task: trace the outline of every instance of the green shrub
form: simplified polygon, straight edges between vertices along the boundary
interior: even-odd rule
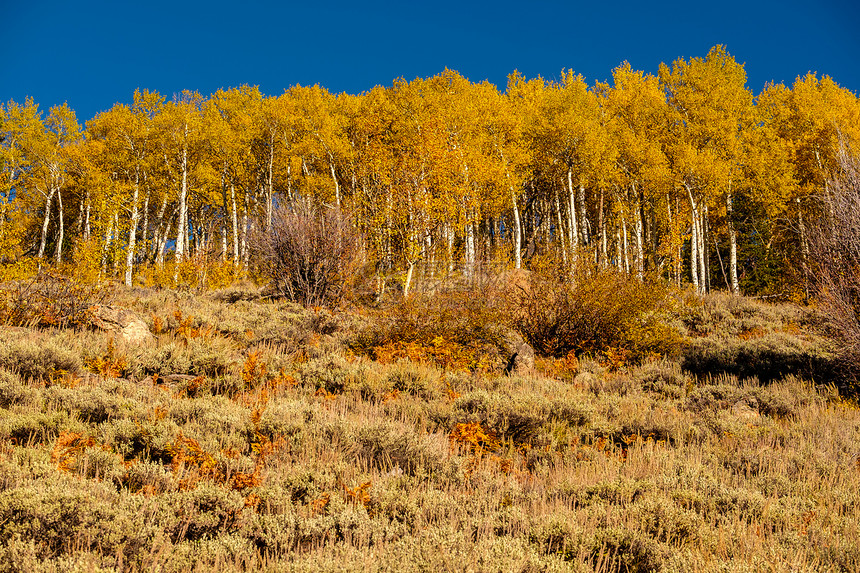
[[[529,443],[549,419],[552,405],[544,398],[537,396],[518,397],[479,390],[463,395],[454,402],[455,410],[459,411],[459,415],[455,414],[455,419],[460,422],[478,422],[484,427],[490,430],[499,438],[509,439],[518,444]]]
[[[49,479],[37,486],[24,486],[0,492],[0,539],[11,539],[18,535],[22,539],[35,541],[40,559],[67,551],[70,547],[92,549],[96,548],[108,555],[115,555],[119,552],[137,553],[154,532],[153,525],[142,520],[133,522],[138,508],[133,500],[128,500],[118,495],[112,487],[101,483],[68,479]]]
[[[333,394],[340,394],[349,386],[358,386],[364,374],[360,363],[350,362],[339,354],[328,354],[319,358],[311,360],[299,367],[298,374],[299,380],[306,385],[315,389],[322,389]]]
[[[369,462],[371,466],[386,472],[398,467],[409,475],[413,475],[423,472],[434,472],[440,468],[448,443],[441,444],[427,437],[421,437],[410,427],[391,422],[380,422],[361,427],[355,431],[352,455],[358,459]]]
[[[168,532],[173,540],[198,540],[208,537],[212,538],[223,532],[227,533],[237,530],[239,517],[244,507],[244,496],[239,492],[225,489],[203,481],[198,487],[189,491],[172,492],[165,496],[164,503],[176,517],[170,524]]]
[[[44,392],[45,399],[51,401],[57,409],[65,411],[83,421],[98,424],[110,419],[120,417],[134,417],[140,414],[141,405],[137,402],[108,393],[103,387],[85,387],[71,388],[51,387]]]
[[[661,570],[666,556],[665,550],[655,541],[648,537],[634,531],[616,528],[600,528],[595,533],[595,539],[591,554],[591,560],[596,563],[600,563],[606,569],[623,573],[656,573]]]
[[[24,380],[53,381],[67,374],[73,374],[79,372],[82,367],[80,356],[50,338],[37,337],[24,339],[10,340],[5,348],[0,349],[0,367],[16,373]]]
[[[0,408],[8,408],[15,404],[28,404],[33,402],[38,395],[38,391],[27,384],[15,373],[5,369],[0,368]]]
[[[759,337],[750,339],[718,337],[695,339],[684,348],[681,363],[684,369],[696,375],[710,375],[725,373],[744,378],[756,377],[764,384],[792,374],[822,382],[833,379],[834,357],[822,340],[807,340],[784,333],[770,333]]]

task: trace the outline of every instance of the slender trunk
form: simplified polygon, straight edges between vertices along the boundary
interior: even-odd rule
[[[340,192],[339,186],[337,178],[333,159],[330,156],[330,168],[331,174],[335,187],[335,203],[337,208],[339,209],[341,205]]]
[[[575,198],[575,192],[572,180],[572,171],[568,168],[567,175],[568,203],[568,220],[569,226],[568,230],[572,265],[575,267],[578,261],[579,241],[579,232],[578,228]]]
[[[177,212],[175,209],[167,222],[166,226],[156,245],[157,250],[156,253],[156,264],[159,268],[163,266],[166,254],[168,238],[170,235],[171,229],[175,219]]]
[[[729,261],[729,270],[731,286],[731,292],[735,295],[739,295],[739,285],[737,267],[737,238],[733,220],[733,199],[730,192],[727,196],[727,214],[729,237],[730,246]]]
[[[799,233],[802,260],[804,264],[805,269],[810,250],[807,236],[806,227],[801,206],[801,200],[798,196],[795,200],[797,207],[798,227]]]
[[[266,194],[266,231],[269,232],[272,226],[273,206],[273,174],[274,152],[274,138],[270,138],[267,171]]]
[[[643,226],[643,219],[641,210],[641,206],[637,206],[635,210],[635,224],[634,226],[636,238],[636,269],[637,277],[641,282],[644,278],[644,259]]]
[[[102,252],[101,271],[102,275],[107,275],[107,268],[108,258],[109,252],[113,237],[113,227],[114,219],[111,219],[111,223],[108,225],[105,236]]]
[[[245,210],[243,214],[241,237],[241,259],[243,262],[246,258],[248,235],[248,224],[249,202],[248,192],[244,193],[244,204]]]
[[[587,246],[590,242],[590,228],[587,212],[585,197],[585,189],[583,185],[580,185],[578,194],[580,215],[579,219],[581,234],[581,243]]]
[[[187,147],[188,127],[186,123],[185,128],[185,141],[183,141],[181,160],[180,166],[181,174],[181,181],[179,193],[179,216],[175,249],[176,249],[176,262],[178,263],[182,261],[185,255],[187,246],[188,217],[187,194],[188,157],[187,152]]]
[[[445,223],[445,228],[447,247],[447,251],[448,273],[449,276],[453,273],[454,269],[454,261],[453,257],[454,247],[454,239],[455,239],[452,225],[448,222]]]
[[[702,220],[700,226],[699,240],[700,240],[699,250],[700,254],[700,276],[703,293],[709,292],[710,288],[710,279],[708,255],[708,228],[707,203],[700,208],[700,213]]]
[[[511,199],[512,200],[514,224],[514,254],[515,268],[519,270],[522,266],[522,232],[520,214],[515,193],[513,187],[510,187]]]
[[[476,255],[475,250],[475,232],[473,222],[466,223],[466,248],[465,252],[466,264],[465,274],[467,279],[472,280],[474,273],[474,268]]]
[[[221,250],[222,262],[227,262],[228,240],[228,215],[230,210],[229,207],[227,195],[226,174],[226,162],[221,174],[221,188],[222,200],[223,216],[221,228],[222,228],[222,248]]]
[[[45,251],[47,238],[47,234],[50,218],[50,208],[55,190],[52,187],[50,193],[46,195],[46,201],[45,214],[41,231],[40,245],[37,258],[42,259]]]
[[[84,236],[85,240],[90,240],[91,234],[90,220],[91,210],[91,200],[90,195],[89,188],[87,188],[86,195],[86,211],[85,215]]]
[[[55,253],[55,257],[57,264],[60,264],[62,260],[62,247],[64,239],[64,213],[61,190],[57,187],[58,209],[58,232],[57,243]]]
[[[628,234],[626,220],[622,211],[621,216],[621,223],[623,240],[624,268],[625,274],[630,275],[629,245],[628,240]]]
[[[165,193],[157,218],[158,224],[154,234],[152,247],[156,260],[163,262],[163,257],[160,257],[162,243],[166,243],[165,237],[168,236],[168,229],[165,229],[165,223],[170,223],[164,219],[168,203],[168,197]]]
[[[136,238],[136,232],[139,218],[138,203],[140,175],[139,170],[136,170],[131,209],[131,217],[127,250],[126,257],[125,282],[126,286],[131,287],[132,283],[133,268]]]
[[[603,188],[601,187],[600,191],[598,221],[599,229],[601,237],[600,255],[602,268],[606,268],[608,264],[608,252],[607,235],[605,222],[604,205],[604,199],[605,193]]]
[[[699,258],[700,232],[699,225],[700,219],[696,201],[689,186],[685,186],[688,194],[688,198],[691,206],[691,219],[692,223],[691,232],[691,250],[690,254],[691,270],[691,279],[697,293],[701,293],[699,277]]]
[[[113,231],[114,241],[118,243],[119,225],[119,214],[118,210],[114,213],[113,226]],[[112,276],[118,276],[118,257],[112,257]]]
[[[231,211],[232,233],[233,245],[233,257],[234,267],[238,268],[240,264],[239,251],[239,228],[235,185],[231,183],[230,187],[232,208]]]
[[[408,298],[409,296],[413,275],[414,270],[416,262],[411,260],[408,263],[408,269],[404,286],[404,292],[403,294],[404,298]]]
[[[146,179],[146,175],[144,173],[144,187],[145,189],[143,211],[143,222],[141,229],[140,243],[142,251],[145,255],[147,251],[148,231],[148,214],[150,198],[150,189]],[[140,259],[139,255],[137,259]]]
[[[256,218],[252,217],[249,222],[243,246],[243,258],[244,268],[248,268],[250,257],[249,238],[253,236],[256,228]],[[252,198],[252,212],[256,214],[258,213],[258,200],[255,194]]]
[[[557,229],[557,237],[558,235],[561,249],[563,263],[566,268],[568,265],[568,258],[565,237],[563,222],[561,212],[560,197],[557,186],[555,189],[555,208],[558,228]]]

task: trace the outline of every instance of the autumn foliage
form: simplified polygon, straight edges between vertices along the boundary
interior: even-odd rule
[[[556,82],[512,74],[504,91],[487,82],[474,83],[451,70],[355,95],[330,93],[322,87],[293,86],[280,96],[266,97],[254,86],[222,89],[209,96],[187,91],[168,98],[145,89],[81,125],[68,105],[42,110],[31,100],[0,105],[0,277],[18,278],[50,260],[60,266],[85,244],[90,272],[128,284],[178,288],[220,288],[246,277],[272,280],[278,292],[311,305],[344,296],[338,281],[351,277],[354,256],[375,275],[378,300],[388,292],[409,293],[450,274],[472,279],[477,265],[489,261],[526,269],[536,257],[555,257],[571,270],[584,260],[642,280],[646,273],[693,286],[700,294],[716,289],[795,297],[806,294],[802,260],[827,182],[838,174],[839,139],[856,149],[860,138],[857,97],[830,78],[809,74],[788,85],[767,85],[757,94],[748,85],[744,67],[721,45],[701,57],[680,58],[651,75],[623,64],[611,71],[611,81],[591,84],[572,70],[563,70]],[[294,252],[289,259],[265,236]]]

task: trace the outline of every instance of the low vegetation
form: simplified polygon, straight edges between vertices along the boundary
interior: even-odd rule
[[[816,333],[814,311],[725,295],[691,296],[663,289],[656,297],[607,275],[560,292],[536,276],[514,275],[501,284],[415,295],[402,303],[338,310],[308,307],[268,297],[252,286],[197,293],[139,289],[114,289],[106,302],[132,310],[144,319],[157,340],[147,344],[127,345],[120,336],[70,321],[46,322],[35,306],[24,315],[6,314],[0,333],[0,571],[232,571],[431,570],[508,571],[852,571],[860,567],[859,410],[832,382],[832,343]],[[505,371],[511,341],[527,339],[539,349],[533,368]],[[543,334],[550,321],[566,325],[552,337]]]

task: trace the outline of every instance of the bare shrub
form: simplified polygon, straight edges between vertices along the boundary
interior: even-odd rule
[[[75,277],[69,277],[52,270],[44,270],[31,279],[8,283],[0,286],[0,321],[6,324],[16,326],[57,327],[85,327],[90,325],[90,309],[94,306],[108,303],[113,295],[111,288],[97,284],[93,284]]]
[[[809,273],[826,324],[840,343],[840,359],[845,383],[855,386],[860,378],[860,156],[853,154],[843,145],[840,150],[839,159],[840,173],[828,184],[828,191],[823,198],[823,216],[810,235]]]
[[[261,274],[269,278],[276,293],[305,306],[335,306],[347,296],[359,268],[360,243],[358,234],[351,223],[351,218],[339,210],[331,208],[315,208],[301,201],[280,207],[274,212],[271,229],[257,233],[253,242]]]

